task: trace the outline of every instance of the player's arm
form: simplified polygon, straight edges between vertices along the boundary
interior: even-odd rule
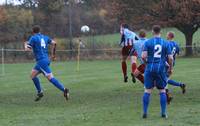
[[[142,54],[142,59],[144,62],[145,65],[147,62],[148,51],[147,53],[148,49],[148,41],[146,41],[143,46],[143,47],[142,51],[143,49]]]
[[[147,61],[147,51],[143,51],[142,54],[142,59],[146,65]]]
[[[125,35],[123,34],[121,34],[121,39],[119,45],[121,45],[124,41],[125,43]]]
[[[168,64],[169,66],[168,71],[169,75],[171,75],[173,71],[173,55],[168,55]]]
[[[23,39],[24,43],[24,50],[27,51],[32,51],[33,41],[34,41],[31,35],[29,34],[25,34],[24,37],[24,41]]]
[[[124,41],[125,43],[125,38],[123,25],[122,23],[120,26],[120,32],[121,38],[119,44],[120,46]]]
[[[32,51],[32,47],[29,42],[25,41],[27,42],[24,42],[24,50],[27,51]]]
[[[55,40],[51,40],[51,58],[53,61],[56,60],[56,41]]]
[[[169,45],[168,43],[167,45],[167,54],[169,67],[168,70],[168,74],[171,75],[173,71],[173,54]]]

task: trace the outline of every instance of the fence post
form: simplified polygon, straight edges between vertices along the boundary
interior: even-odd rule
[[[5,71],[4,60],[4,48],[2,48],[1,51],[2,59],[1,57],[2,63],[2,75],[5,75]]]

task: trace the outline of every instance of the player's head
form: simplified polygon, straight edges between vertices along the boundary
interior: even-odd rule
[[[146,31],[143,29],[142,28],[139,32],[139,37],[141,38],[145,38],[146,36]]]
[[[174,39],[175,35],[176,34],[172,31],[169,31],[167,34],[167,40],[171,40]]]
[[[123,24],[122,25],[123,28],[127,28],[128,29],[129,28],[128,24],[125,23]]]
[[[161,33],[161,29],[160,25],[154,25],[152,29],[153,34],[156,35],[160,35]]]
[[[33,25],[32,31],[34,34],[37,33],[41,32],[40,31],[40,26],[39,25],[35,25],[34,27]]]

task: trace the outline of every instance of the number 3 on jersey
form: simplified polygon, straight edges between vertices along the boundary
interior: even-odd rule
[[[162,46],[158,44],[159,45],[155,45],[154,50],[154,57],[157,58],[161,58],[161,56]]]
[[[46,48],[46,44],[43,38],[41,40],[41,47]]]

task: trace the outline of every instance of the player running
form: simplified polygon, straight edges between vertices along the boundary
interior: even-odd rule
[[[128,82],[127,70],[127,66],[126,61],[128,57],[133,46],[133,44],[137,39],[138,41],[138,37],[137,36],[133,31],[129,30],[129,28],[127,24],[123,24],[122,26],[121,24],[120,34],[121,32],[121,40],[120,44],[122,47],[122,61],[121,65],[124,78],[124,81],[125,83]],[[133,74],[135,71],[137,67],[136,63],[137,57],[137,53],[135,52],[133,52],[131,56],[131,64],[132,72],[131,74],[133,83],[137,82],[136,81],[135,78]]]
[[[41,87],[39,79],[37,76],[41,73],[43,73],[46,78],[56,87],[64,93],[64,97],[65,97],[67,101],[69,98],[69,89],[65,88],[62,83],[59,82],[53,75],[49,66],[50,65],[50,61],[48,55],[48,45],[52,45],[53,46],[52,51],[52,58],[55,58],[55,52],[56,42],[47,36],[40,33],[40,27],[38,26],[34,26],[32,29],[33,34],[27,43],[25,41],[25,50],[27,51],[31,51],[32,49],[36,60],[36,64],[32,70],[31,74],[31,78],[34,84],[37,91],[37,96],[35,100],[35,101],[39,101],[43,96],[43,92]]]
[[[174,32],[171,31],[167,33],[167,39],[172,50],[173,58],[173,66],[175,66],[176,55],[179,54],[179,48],[178,44],[174,41],[173,40],[175,36]],[[179,87],[182,89],[182,90],[183,95],[186,91],[186,85],[184,83],[178,82],[177,82],[174,80],[169,79],[168,82],[168,84]],[[170,77],[169,75],[168,77]]]
[[[165,71],[166,67],[165,64],[167,55],[168,59],[169,66],[168,73],[170,74],[172,73],[173,65],[173,58],[169,44],[165,40],[161,38],[161,29],[159,25],[155,25],[154,27],[153,25],[153,33],[154,37],[150,39],[145,42],[144,47],[142,54],[142,57],[145,63],[146,63],[146,67],[144,76],[144,83],[145,89],[143,97],[143,118],[147,118],[148,107],[150,100],[150,95],[155,85],[159,90],[160,92],[161,117],[163,118],[167,118],[166,107],[167,99],[166,95],[165,88],[167,84],[167,76]]]

